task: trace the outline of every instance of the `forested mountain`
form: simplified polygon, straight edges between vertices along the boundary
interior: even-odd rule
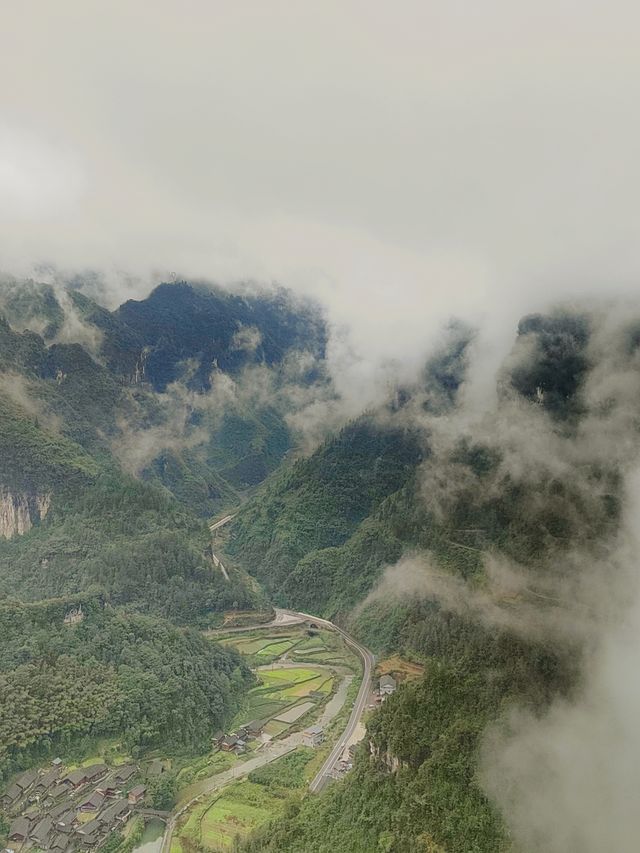
[[[523,318],[490,394],[473,410],[467,396],[474,332],[451,323],[446,341],[413,383],[391,390],[387,400],[344,425],[309,455],[286,456],[296,443],[291,416],[310,403],[335,397],[324,360],[325,328],[314,308],[298,304],[282,292],[233,294],[185,284],[161,285],[146,299],[108,311],[77,290],[12,282],[2,290],[0,332],[0,611],[0,679],[5,696],[15,697],[0,719],[0,766],[8,773],[76,740],[127,730],[128,748],[197,748],[211,729],[230,717],[250,677],[235,655],[207,643],[192,630],[219,620],[224,610],[281,604],[332,618],[348,628],[380,656],[393,652],[424,665],[424,677],[404,685],[372,715],[352,773],[320,796],[306,797],[244,844],[250,851],[413,851],[487,853],[515,848],[494,790],[487,783],[486,735],[516,707],[540,717],[555,699],[579,695],[603,589],[615,587],[617,563],[611,560],[624,523],[625,465],[640,444],[640,321],[601,310],[562,310]],[[229,582],[212,566],[208,515],[235,510],[221,543],[230,572]],[[64,616],[82,603],[84,619],[65,625]],[[61,701],[62,682],[86,688]]]
[[[638,378],[617,386],[601,381],[625,369],[637,374],[636,320],[626,319],[604,340],[602,316],[560,313],[523,319],[513,351],[500,371],[496,400],[470,429],[468,420],[455,421],[456,398],[464,376],[466,353],[459,339],[429,364],[422,385],[405,390],[388,410],[354,423],[283,477],[274,476],[242,510],[233,525],[229,547],[236,560],[248,564],[283,603],[341,619],[378,653],[396,652],[426,664],[425,680],[401,688],[372,718],[353,773],[321,797],[305,799],[299,810],[260,832],[245,848],[252,851],[328,851],[339,848],[355,851],[511,851],[510,834],[482,785],[480,756],[486,727],[516,705],[541,715],[556,696],[571,697],[580,686],[589,608],[584,600],[595,591],[583,569],[614,550],[621,521],[621,470],[626,458],[615,445],[624,433],[627,450],[638,442],[638,429],[627,419],[631,409],[638,418]],[[388,471],[372,499],[367,487],[377,471]],[[350,452],[349,443],[357,435],[369,452]],[[319,494],[310,517],[302,508],[313,494]],[[383,435],[394,436],[385,447]]]
[[[129,301],[113,313],[98,305],[81,292],[50,285],[11,280],[0,284],[0,315],[5,314],[0,335],[0,366],[5,371],[20,371],[28,382],[40,381],[28,394],[46,403],[46,415],[59,417],[63,431],[84,447],[105,447],[131,472],[168,489],[199,514],[207,516],[238,500],[277,466],[294,442],[287,417],[320,394],[332,395],[324,364],[325,328],[317,307],[294,300],[285,290],[235,293],[182,283],[160,285],[144,301]]]
[[[195,630],[182,631],[165,621],[116,611],[99,597],[79,596],[72,598],[50,600],[27,605],[8,599],[0,603],[0,689],[4,700],[0,704],[0,775],[7,776],[12,771],[72,750],[82,756],[82,741],[89,747],[96,738],[114,735],[124,738],[125,747],[136,755],[153,746],[169,751],[176,748],[207,748],[211,733],[234,714],[241,694],[251,682],[251,674],[235,652],[207,641]],[[69,615],[81,614],[81,622],[69,623]]]
[[[134,753],[152,748],[198,750],[209,747],[211,733],[232,716],[251,676],[237,656],[203,639],[194,629],[220,621],[224,610],[263,607],[267,601],[255,582],[232,568],[228,580],[213,563],[208,518],[214,510],[235,507],[242,494],[279,462],[292,442],[284,417],[290,410],[285,390],[322,383],[323,326],[314,309],[296,305],[284,292],[240,296],[183,285],[160,286],[148,299],[115,313],[100,307],[80,292],[31,282],[8,281],[0,287],[0,447],[0,679],[3,698],[0,725],[0,772],[5,773],[41,761],[53,751],[75,750],[80,757],[96,738],[118,736]],[[82,606],[79,624],[66,624],[65,616]]]

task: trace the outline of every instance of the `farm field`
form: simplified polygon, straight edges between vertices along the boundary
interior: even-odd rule
[[[283,799],[272,794],[263,786],[247,781],[243,781],[229,786],[222,792],[192,810],[186,823],[179,831],[178,841],[184,839],[180,846],[215,851],[232,849],[236,839],[245,837],[255,828],[280,814],[284,807]]]
[[[277,630],[271,629],[262,636],[257,636],[255,631],[230,635],[219,640],[224,645],[231,646],[250,659],[250,663],[255,666],[271,663],[286,654],[289,660],[302,662],[342,664],[351,665],[348,653],[339,637],[329,631],[315,631],[311,633],[300,626],[295,626]]]
[[[240,725],[254,719],[273,721],[277,718],[278,722],[285,723],[284,727],[275,725],[265,729],[266,733],[272,737],[282,733],[291,724],[315,707],[319,701],[330,694],[333,686],[334,676],[330,671],[311,667],[298,667],[269,670],[259,670],[257,674],[261,683],[250,691],[247,697],[247,703],[234,722]],[[299,713],[295,712],[301,705],[305,708]]]
[[[257,827],[281,814],[288,799],[295,790],[304,787],[307,781],[307,767],[313,755],[313,750],[300,748],[273,763],[251,773],[248,780],[234,783],[190,809],[186,821],[179,825],[172,840],[171,853],[180,853],[184,850],[224,851],[233,849],[236,840],[244,838]]]
[[[394,655],[378,662],[376,666],[376,676],[379,677],[386,674],[390,674],[401,682],[419,678],[424,674],[425,668],[423,665],[406,660],[398,655]]]

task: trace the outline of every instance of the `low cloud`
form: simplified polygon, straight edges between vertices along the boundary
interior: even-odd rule
[[[501,809],[518,848],[533,853],[601,853],[605,850],[632,853],[638,849],[640,822],[636,795],[640,749],[640,689],[637,676],[637,662],[640,655],[640,607],[638,561],[640,550],[640,472],[636,470],[629,478],[625,518],[616,549],[601,567],[601,577],[609,578],[609,593],[603,589],[602,603],[611,605],[612,589],[617,598],[615,610],[595,628],[582,690],[571,700],[556,701],[546,713],[536,717],[525,709],[515,709],[487,733],[483,748],[482,783]]]

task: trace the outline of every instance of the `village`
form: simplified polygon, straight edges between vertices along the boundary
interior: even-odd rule
[[[352,684],[357,685],[354,669],[358,666],[339,636],[304,624],[276,629],[240,631],[221,638],[221,643],[232,645],[249,659],[258,678],[257,685],[248,692],[244,706],[228,729],[212,734],[210,762],[221,768],[217,774],[186,784],[184,796],[191,796],[197,809],[203,795],[209,796],[243,774],[243,768],[255,768],[296,751],[314,750],[325,764],[313,763],[312,755],[305,759],[315,768],[308,784],[311,793],[342,777],[352,769],[356,747],[364,735],[363,715],[366,708],[373,710],[395,692],[399,682],[415,675],[410,665],[396,658],[380,662],[375,683],[367,680],[368,690],[363,693],[356,725],[344,730],[338,721]],[[56,853],[77,853],[112,850],[113,839],[130,834],[139,825],[131,820],[135,814],[149,826],[172,815],[150,808],[147,787],[154,776],[166,770],[169,762],[158,760],[112,766],[95,759],[83,767],[67,766],[57,757],[47,767],[25,771],[13,780],[0,799],[8,828],[6,853],[49,851]],[[182,832],[189,832],[190,809],[175,828],[174,841],[179,845]],[[224,820],[216,824],[213,812],[207,813],[206,831],[224,834]],[[246,803],[243,807],[247,832],[252,822],[246,816]],[[336,742],[336,731],[344,732]],[[171,843],[171,832],[163,848]],[[177,770],[178,786],[181,772]]]
[[[60,759],[56,757],[48,768],[28,770],[17,777],[0,799],[4,811],[10,820],[6,853],[21,853],[28,850],[45,850],[54,853],[71,853],[79,849],[99,848],[114,830],[121,830],[128,822],[133,812],[144,807],[147,788],[142,782],[139,765],[131,764],[110,768],[102,762],[70,770],[66,768]],[[147,769],[147,776],[163,772],[162,762],[155,762]]]

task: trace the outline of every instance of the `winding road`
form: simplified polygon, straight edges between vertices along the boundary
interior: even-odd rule
[[[227,633],[231,630],[248,631],[307,622],[335,631],[342,636],[346,644],[356,652],[363,664],[362,681],[347,724],[319,771],[309,785],[309,792],[314,793],[321,791],[331,776],[331,772],[361,719],[367,705],[375,659],[373,654],[344,630],[330,621],[305,613],[274,608],[275,618],[271,623],[246,626],[236,629],[220,629],[220,633]],[[195,803],[212,791],[248,774],[253,769],[275,760],[298,746],[302,741],[302,732],[281,741],[275,741],[262,751],[260,755],[211,778],[199,793],[187,801],[179,805],[168,821],[160,853],[170,853],[171,841],[177,819]],[[227,518],[218,523],[218,526],[231,519]]]
[[[345,631],[331,622],[303,613],[294,614],[311,620],[316,624],[322,625],[340,634],[348,645],[356,652],[363,662],[363,672],[361,684],[351,713],[346,728],[338,740],[318,773],[309,786],[310,792],[315,793],[322,789],[330,777],[333,768],[353,734],[366,708],[371,687],[372,675],[375,664],[375,658],[371,651],[358,642]]]
[[[211,547],[212,561],[216,567],[220,568],[222,574],[226,581],[230,583],[230,578],[226,568],[220,559],[215,553],[213,549],[213,535],[216,530],[229,522],[235,517],[233,514],[229,514],[213,524],[209,525],[209,529],[212,535],[211,540]]]

